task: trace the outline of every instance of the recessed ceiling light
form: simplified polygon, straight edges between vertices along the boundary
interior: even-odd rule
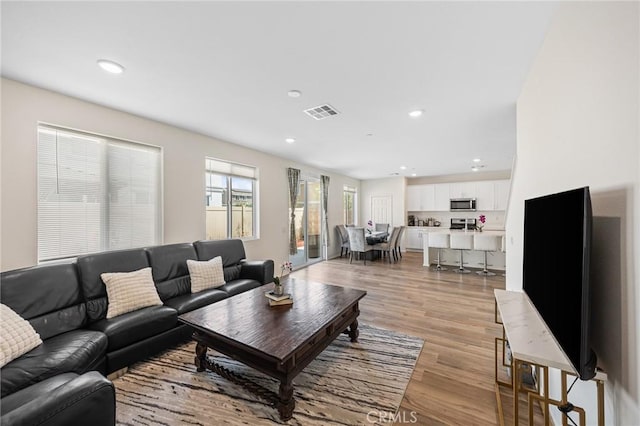
[[[407,167],[403,165],[404,166],[400,166],[401,171],[402,170],[406,170],[407,168]]]
[[[410,176],[415,177],[418,175],[416,173],[411,173],[413,174]]]
[[[286,138],[285,141],[286,142],[290,144],[294,143],[295,141],[295,139],[293,138]]]
[[[409,113],[409,116],[415,118],[419,117],[423,114],[424,110],[414,110]]]
[[[474,166],[470,169],[474,172],[477,172],[479,170],[478,167]]]
[[[102,69],[110,73],[117,74],[121,74],[124,70],[125,68],[121,65],[115,62],[108,60],[104,59],[100,59],[96,62]]]
[[[472,161],[476,163],[482,162],[481,161],[481,159],[477,158],[474,158]]]
[[[297,98],[301,96],[301,91],[297,90],[291,90],[287,93],[289,97],[293,98]]]

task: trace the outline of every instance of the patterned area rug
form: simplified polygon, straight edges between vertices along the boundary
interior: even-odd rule
[[[341,335],[294,379],[294,395],[296,402],[293,418],[286,423],[290,425],[329,425],[374,424],[381,416],[391,417],[398,409],[423,345],[422,339],[361,324],[359,342],[351,343],[347,335]],[[125,375],[115,380],[117,404],[117,423],[121,425],[216,425],[220,424],[239,425],[264,425],[281,423],[276,409],[244,389],[209,371],[197,373],[194,365],[195,343],[191,342],[165,352],[149,360],[132,366]],[[209,349],[208,356],[220,364],[276,392],[279,382]]]

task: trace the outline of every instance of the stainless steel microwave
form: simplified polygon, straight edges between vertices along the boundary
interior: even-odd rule
[[[450,211],[476,211],[476,198],[457,198],[455,199],[450,199]]]

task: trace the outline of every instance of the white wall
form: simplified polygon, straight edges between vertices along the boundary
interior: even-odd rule
[[[330,240],[329,257],[340,252],[334,226],[342,222],[342,191],[345,184],[359,188],[359,181],[344,176],[326,172],[287,160],[154,121],[6,79],[2,79],[1,144],[1,249],[0,270],[6,270],[33,265],[37,262],[36,129],[38,121],[130,140],[162,146],[164,158],[164,243],[189,242],[205,238],[204,173],[204,160],[206,156],[257,166],[259,170],[260,239],[245,242],[248,259],[271,258],[278,264],[288,259],[288,197],[286,167],[297,167],[309,175],[318,176],[324,174],[330,176],[329,222]]]
[[[593,301],[593,309],[598,315],[594,322],[594,346],[601,365],[608,371],[606,424],[640,425],[639,368],[640,280],[640,219],[639,76],[639,6],[637,2],[568,2],[559,7],[521,93],[517,106],[517,159],[506,226],[507,238],[507,289],[522,289],[522,248],[524,199],[587,185],[591,188],[594,215],[608,217],[618,224],[609,234],[599,234],[594,250],[602,254],[593,259],[592,266],[599,271],[591,284],[601,297]],[[570,395],[570,401],[587,407],[588,424],[594,424],[596,409],[591,383],[579,383]],[[562,247],[549,248],[549,256],[561,256]]]

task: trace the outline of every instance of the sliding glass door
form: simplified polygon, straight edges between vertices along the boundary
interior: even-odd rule
[[[297,201],[295,211],[295,224],[297,253],[294,255],[290,255],[290,260],[295,268],[322,260],[322,253],[321,198],[320,182],[319,179],[300,176]]]

